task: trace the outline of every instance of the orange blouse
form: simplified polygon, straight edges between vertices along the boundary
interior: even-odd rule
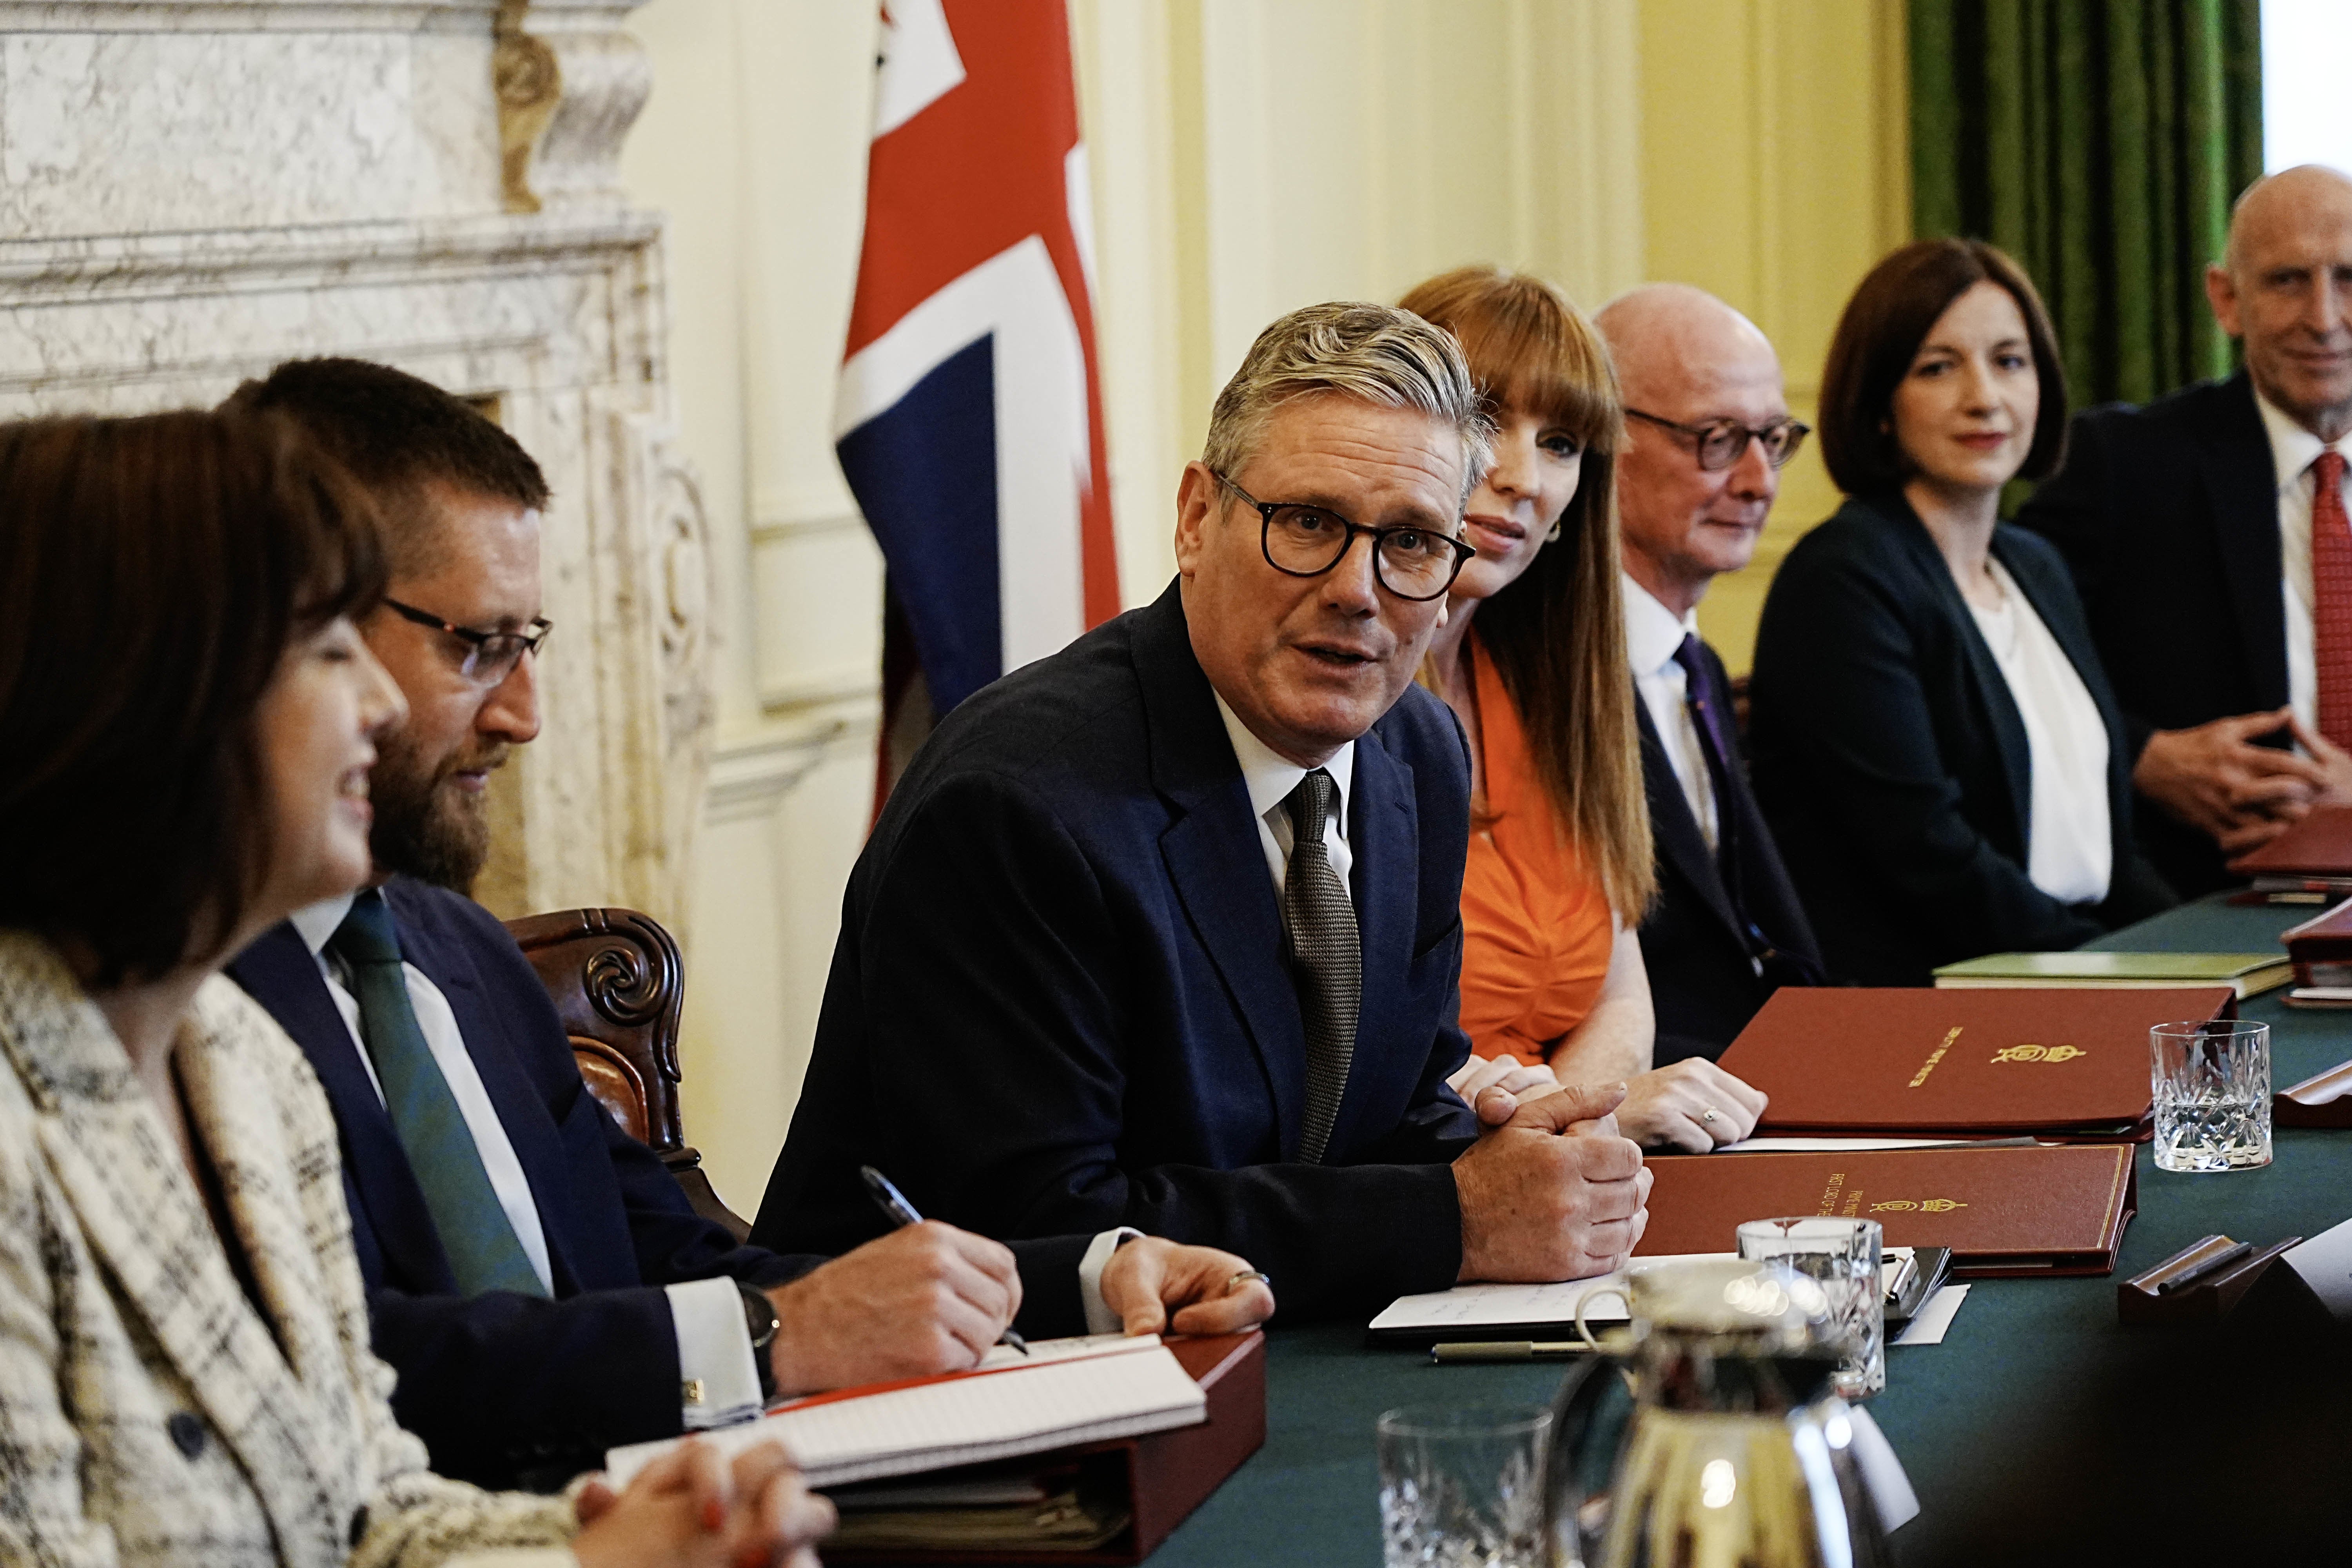
[[[1558,821],[1537,773],[1520,717],[1474,630],[1465,650],[1473,662],[1480,733],[1477,741],[1483,796],[1475,801],[1461,900],[1465,929],[1460,1019],[1478,1055],[1490,1058],[1507,1053],[1526,1061],[1544,1060],[1592,1008],[1600,994],[1613,949],[1612,914],[1602,889]]]

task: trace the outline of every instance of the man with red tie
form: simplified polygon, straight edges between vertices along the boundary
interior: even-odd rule
[[[2065,465],[2025,507],[2019,520],[2057,542],[2073,567],[2137,754],[2133,782],[2152,808],[2136,814],[2146,851],[2179,892],[2190,896],[2227,882],[2223,860],[2268,840],[2315,804],[2352,804],[2352,522],[2347,522],[2346,472],[2352,447],[2352,177],[2311,164],[2259,180],[2238,201],[2223,260],[2208,268],[2207,294],[2221,328],[2243,342],[2245,369],[2224,381],[2197,384],[2147,406],[2094,408],[2075,419]]]

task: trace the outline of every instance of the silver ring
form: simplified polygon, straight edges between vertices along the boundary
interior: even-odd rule
[[[1230,1278],[1222,1294],[1229,1296],[1244,1283],[1254,1280],[1266,1283],[1270,1289],[1270,1276],[1262,1270],[1251,1269],[1238,1272]]]
[[[1704,1123],[1712,1123],[1718,1120],[1718,1113],[1717,1110],[1710,1106],[1704,1110],[1699,1120]]]

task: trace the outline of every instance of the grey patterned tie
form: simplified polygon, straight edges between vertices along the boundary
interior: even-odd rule
[[[1358,929],[1349,894],[1329,861],[1325,832],[1338,788],[1328,773],[1321,769],[1307,773],[1284,803],[1294,833],[1284,888],[1284,921],[1305,1030],[1307,1097],[1300,1157],[1308,1163],[1321,1163],[1349,1073],[1360,1004],[1361,960]]]

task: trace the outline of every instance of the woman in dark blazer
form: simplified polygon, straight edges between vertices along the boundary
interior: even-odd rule
[[[1864,984],[1926,984],[1935,966],[1993,952],[2066,949],[2171,904],[2173,896],[2135,848],[2130,822],[2130,752],[2068,570],[2052,545],[1997,520],[2000,488],[2014,477],[2043,478],[2062,458],[2067,413],[2063,377],[2047,316],[2029,280],[2005,255],[1977,241],[1930,240],[1895,251],[1864,279],[1843,316],[1825,370],[1821,418],[1825,462],[1849,500],[1791,551],[1767,596],[1751,679],[1751,748],[1756,791],[1834,972]]]

